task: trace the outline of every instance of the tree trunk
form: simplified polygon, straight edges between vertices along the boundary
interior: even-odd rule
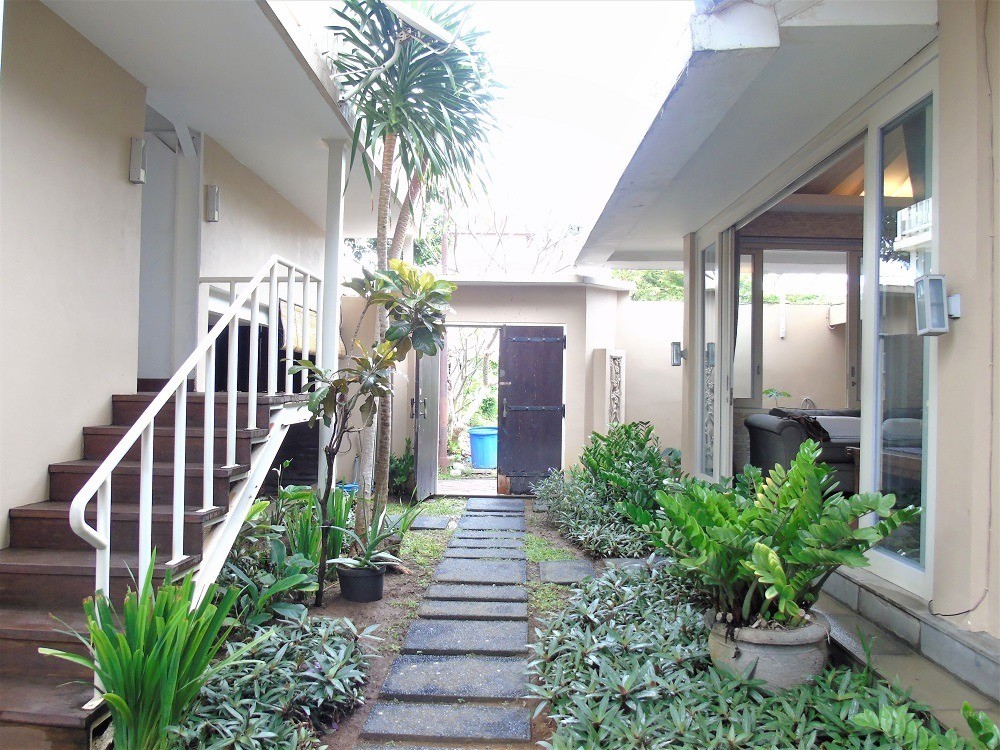
[[[375,519],[378,509],[378,505],[387,499],[388,489],[388,458],[391,447],[391,422],[392,408],[391,397],[379,399],[373,438],[374,442],[373,479],[371,495],[373,502],[371,519]],[[397,138],[395,133],[389,132],[384,135],[383,146],[382,167],[377,210],[377,229],[376,246],[378,269],[382,271],[388,271],[390,204],[392,196],[392,176]],[[388,316],[385,308],[380,306],[377,311],[376,326],[376,342],[383,339],[388,326]]]

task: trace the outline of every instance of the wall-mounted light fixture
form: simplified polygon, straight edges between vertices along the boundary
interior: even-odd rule
[[[915,311],[917,334],[921,336],[935,336],[944,334],[949,331],[948,315],[948,302],[944,275],[924,275],[915,279],[914,294]]]
[[[682,349],[682,342],[671,342],[671,358],[670,356],[671,366],[681,366],[683,359],[686,359],[687,355],[686,350]]]
[[[144,184],[146,181],[146,140],[134,138],[131,140],[129,174],[129,181],[134,184]]]
[[[220,188],[216,185],[206,185],[205,190],[205,220],[208,222],[218,222],[220,218]]]

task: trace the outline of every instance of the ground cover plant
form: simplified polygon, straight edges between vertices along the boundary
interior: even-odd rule
[[[813,683],[775,695],[766,694],[757,683],[712,667],[707,650],[707,630],[703,615],[705,606],[675,563],[629,569],[616,567],[581,585],[566,609],[544,620],[537,633],[531,669],[539,684],[535,688],[556,727],[552,738],[543,745],[553,750],[577,750],[581,748],[696,748],[700,750],[771,748],[868,750],[911,747],[946,750],[977,747],[941,728],[925,708],[911,701],[903,691],[876,677],[872,671],[829,668]]]
[[[654,546],[651,536],[639,528],[619,509],[598,498],[583,480],[579,470],[571,470],[565,473],[554,471],[545,479],[533,486],[537,504],[547,505],[549,516],[564,537],[596,556],[632,558],[649,556]]]
[[[279,620],[276,624],[255,630],[249,650],[234,641],[227,645],[227,653],[237,657],[215,673],[201,690],[191,716],[170,731],[182,748],[233,748],[248,750],[282,747],[304,749],[321,747],[317,736],[331,728],[363,699],[368,660],[362,649],[362,643],[373,639],[371,627],[360,634],[349,620],[311,617],[303,613],[298,618]]]

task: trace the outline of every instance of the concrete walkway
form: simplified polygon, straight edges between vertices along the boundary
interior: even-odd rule
[[[502,748],[529,746],[531,738],[531,711],[525,700],[528,638],[526,572],[523,538],[525,527],[523,499],[470,498],[426,595],[404,641],[400,656],[393,663],[363,730],[359,750],[422,749],[463,747]]]

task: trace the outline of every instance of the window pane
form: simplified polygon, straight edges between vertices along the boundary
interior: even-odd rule
[[[751,254],[739,255],[739,270],[736,329],[733,374],[733,398],[738,399],[747,399],[755,397],[753,390],[753,366],[752,327],[753,308],[752,301],[753,266]]]
[[[914,279],[930,270],[932,252],[931,225],[931,107],[929,101],[914,109],[882,131],[882,188],[880,192],[880,224],[882,232],[878,266],[878,361],[879,397],[877,406],[878,444],[878,489],[896,495],[897,507],[926,506],[926,409],[928,394],[927,377],[930,341],[916,335],[914,300]],[[923,523],[918,521],[900,528],[880,544],[882,549],[922,568],[925,554]]]
[[[702,435],[701,472],[712,476],[714,470],[715,393],[715,370],[717,331],[717,302],[718,282],[716,249],[714,244],[703,250],[704,283],[702,324],[704,347],[702,359]]]

